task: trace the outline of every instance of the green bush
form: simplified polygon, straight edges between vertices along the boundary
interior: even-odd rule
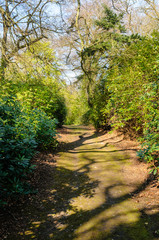
[[[73,124],[78,125],[83,124],[87,124],[89,119],[86,120],[85,115],[87,113],[88,109],[88,105],[85,94],[83,93],[81,89],[72,88],[72,86],[70,86],[66,89],[65,96],[66,100],[67,114],[65,123],[68,125]]]
[[[36,80],[37,79],[30,80],[32,79],[27,79],[26,83],[21,80],[16,80],[15,82],[11,81],[10,82],[9,88],[7,90],[17,96],[18,100],[29,109],[40,109],[53,119],[56,118],[58,121],[58,125],[60,128],[63,124],[65,120],[66,116],[66,109],[64,97],[63,97],[61,92],[60,92],[58,84],[56,82],[54,83],[47,84],[42,82],[40,79]],[[3,85],[3,88],[5,88],[5,85]]]
[[[158,53],[159,49],[159,34],[155,32],[151,38],[145,38],[135,43],[133,43],[123,52],[119,58],[116,58],[117,63],[110,72],[109,79],[109,88],[112,92],[109,104],[111,104],[106,107],[109,114],[113,112],[111,119],[112,124],[121,129],[125,129],[128,133],[136,135],[139,139],[141,143],[141,149],[138,154],[139,157],[151,164],[151,172],[156,174],[158,170],[159,158],[158,159],[159,149],[159,111],[158,107],[159,97],[159,57]]]
[[[97,83],[94,90],[92,99],[91,100],[92,104],[92,108],[90,110],[90,116],[93,124],[96,129],[105,129],[105,130],[109,129],[109,120],[106,113],[105,112],[105,108],[108,102],[109,98],[109,94],[108,90],[106,86],[106,81],[107,80],[103,79],[98,83]]]
[[[108,122],[117,129],[119,129],[133,137],[139,138],[141,145],[141,149],[138,154],[138,156],[151,164],[151,170],[155,175],[158,171],[159,160],[158,156],[159,152],[159,111],[158,107],[159,97],[159,53],[158,55],[159,47],[159,33],[154,33],[151,37],[143,38],[137,40],[129,45],[125,45],[120,52],[120,54],[114,55],[112,61],[110,61],[110,67],[105,72],[105,91],[108,89],[108,93],[103,90],[103,97],[100,98],[99,89],[95,94],[93,106],[94,119],[97,124],[102,126],[105,117],[105,122]],[[109,96],[107,100],[105,96]]]
[[[152,168],[151,170],[155,175],[158,171],[159,161],[159,110],[158,106],[159,100],[159,32],[154,32],[150,37],[140,37],[139,35],[127,37],[123,40],[118,42],[115,38],[113,39],[109,49],[106,50],[103,48],[100,56],[102,61],[98,63],[98,72],[96,84],[90,96],[92,105],[89,114],[96,128],[104,128],[110,124],[113,127],[122,131],[132,137],[135,137],[141,141],[141,151],[138,152],[139,157],[150,163]],[[107,43],[108,38],[101,41],[101,46]],[[96,59],[95,53],[100,53],[96,51],[92,54]]]
[[[58,119],[58,124],[60,127],[64,123],[66,116],[66,111],[65,100],[63,96],[63,92],[65,87],[65,83],[60,77],[59,66],[53,50],[50,46],[50,43],[45,41],[46,42],[39,42],[32,45],[29,49],[22,53],[16,60],[16,64],[10,63],[6,70],[6,78],[3,88],[7,88],[7,91],[12,92],[21,102],[24,105],[31,109],[37,108],[40,109],[53,119],[54,118]]]
[[[142,144],[141,146],[142,146],[141,150],[138,152],[138,156],[142,159],[150,163],[150,169],[151,167],[150,173],[152,173],[155,175],[157,174],[159,167],[159,111],[158,104],[159,88],[158,84],[153,83],[146,86],[146,92],[144,98],[146,102],[147,115],[146,113],[145,118],[144,132],[143,136],[140,140]]]
[[[33,134],[35,134],[35,140],[40,147],[45,148],[51,147],[55,148],[57,144],[56,137],[56,130],[55,130],[58,123],[59,122],[55,119],[52,119],[44,112],[38,109],[34,109],[32,110],[27,111],[29,112],[25,112],[25,119],[27,120],[28,116],[29,118],[29,123],[33,128]]]
[[[28,177],[35,167],[31,165],[31,160],[35,152],[38,145],[45,147],[52,145],[55,146],[56,142],[55,138],[56,136],[55,125],[56,127],[56,120],[51,119],[43,112],[39,110],[34,110],[30,111],[24,110],[17,100],[13,97],[4,97],[0,99],[0,197],[0,206],[6,203],[8,198],[12,197],[16,197],[20,194],[27,194],[31,192],[31,189],[28,183]]]

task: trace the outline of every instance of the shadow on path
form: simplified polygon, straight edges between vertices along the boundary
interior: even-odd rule
[[[121,161],[125,162],[125,158],[118,155],[112,157],[111,153],[116,154],[118,150],[101,151],[102,148],[95,151],[91,149],[84,151],[79,147],[89,147],[89,140],[94,141],[94,149],[96,145],[98,137],[102,136],[102,133],[88,133],[88,128],[70,128],[67,134],[73,135],[75,130],[80,135],[79,139],[62,145],[63,152],[56,167],[46,162],[40,163],[40,181],[39,192],[26,206],[22,206],[14,216],[18,221],[14,223],[14,231],[12,226],[8,226],[8,233],[2,233],[8,237],[2,239],[15,240],[27,239],[50,240],[72,240],[74,239],[81,240],[159,240],[159,205],[147,206],[140,208],[133,202],[132,198],[141,193],[152,182],[151,177],[141,184],[137,184],[132,191],[124,192],[128,184],[120,180],[113,181],[119,173],[118,165],[116,169],[116,159]],[[91,205],[91,203],[98,200],[97,197],[98,191],[103,197],[102,202],[97,203],[94,207],[89,206],[89,200]],[[88,207],[81,207],[83,199],[87,203],[88,201]],[[100,163],[105,161],[105,166]],[[101,154],[101,158],[95,155]],[[103,166],[103,170],[99,168]],[[17,210],[12,209],[13,212]]]

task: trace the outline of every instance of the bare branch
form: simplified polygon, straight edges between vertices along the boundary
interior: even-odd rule
[[[1,68],[3,68],[3,74],[4,72],[4,68],[6,68],[8,61],[11,60],[18,51],[23,49],[29,46],[45,37],[44,33],[49,30],[54,30],[50,28],[53,26],[55,31],[58,29],[58,25],[54,26],[53,24],[49,26],[49,19],[46,14],[48,4],[55,4],[64,0],[51,1],[53,0],[15,0],[13,1],[9,0],[0,1],[0,22],[2,31],[1,46]]]

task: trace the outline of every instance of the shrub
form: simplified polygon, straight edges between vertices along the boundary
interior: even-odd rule
[[[10,83],[8,91],[13,93],[22,103],[31,109],[36,108],[40,109],[53,119],[54,118],[58,119],[58,125],[62,126],[66,117],[66,111],[65,100],[63,96],[63,93],[65,85],[64,81],[60,77],[59,65],[55,57],[55,54],[53,50],[50,46],[50,43],[45,41],[46,42],[39,42],[34,44],[27,50],[20,55],[16,60],[16,64],[10,63],[6,71],[6,81],[2,88],[7,88],[9,81]]]
[[[105,62],[108,66],[104,70],[100,67],[100,72],[102,72],[102,78],[96,83],[98,84],[94,91],[94,97],[91,111],[94,124],[96,128],[100,127],[104,128],[109,123],[114,127],[121,130],[125,133],[129,134],[129,136],[138,138],[141,142],[141,150],[138,154],[140,158],[151,164],[151,171],[154,175],[158,172],[159,160],[159,110],[158,106],[159,98],[159,52],[159,32],[154,32],[151,37],[139,37],[133,40],[133,38],[121,47],[120,44],[111,52],[110,57],[106,55]],[[109,59],[109,63],[107,63],[107,58]]]
[[[106,86],[106,81],[107,80],[103,79],[98,83],[96,84],[93,95],[91,102],[92,100],[92,108],[90,109],[92,122],[95,128],[98,129],[105,129],[105,130],[109,129],[109,120],[107,115],[105,112],[105,108],[107,104],[109,99],[109,95],[110,95]]]
[[[87,112],[89,109],[88,110],[88,105],[85,94],[83,93],[81,89],[76,89],[75,87],[69,86],[66,90],[65,94],[67,110],[67,114],[66,121],[65,123],[69,125],[71,124],[80,125],[78,124],[88,123],[84,117],[83,117]]]
[[[52,119],[44,112],[38,109],[34,109],[32,110],[28,110],[28,112],[25,112],[25,119],[29,118],[29,123],[33,128],[33,134],[35,135],[35,139],[38,145],[42,147],[43,148],[54,147],[52,148],[56,147],[57,143],[56,138],[56,126],[58,123],[59,122],[55,119]]]
[[[52,145],[55,146],[56,142],[55,138],[56,134],[55,128],[56,124],[56,120],[50,119],[44,112],[35,109],[31,111],[24,110],[15,97],[4,97],[0,99],[0,197],[0,205],[6,204],[8,198],[12,197],[16,197],[20,194],[27,194],[31,192],[31,189],[28,183],[28,178],[29,174],[33,171],[34,167],[31,163],[31,160],[35,152],[38,145],[45,147]]]
[[[158,96],[159,92],[158,91],[158,84],[152,83],[154,84],[148,84],[146,87],[146,92],[144,98],[146,102],[146,106],[145,106],[147,114],[145,114],[145,119],[144,132],[143,136],[140,140],[142,144],[141,146],[142,146],[141,150],[138,152],[138,156],[142,159],[150,163],[150,169],[151,167],[150,173],[152,173],[155,175],[157,174],[159,167],[159,121]]]

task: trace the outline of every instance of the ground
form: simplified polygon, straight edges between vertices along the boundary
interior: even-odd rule
[[[36,194],[28,196],[29,198],[20,199],[16,204],[11,205],[0,213],[0,218],[1,224],[0,231],[1,239],[16,240],[22,239],[55,240],[155,240],[159,239],[159,190],[157,181],[153,177],[148,175],[147,165],[137,159],[136,154],[138,147],[138,143],[124,138],[123,134],[116,132],[107,133],[97,132],[91,127],[79,126],[68,126],[59,131],[59,141],[61,142],[59,150],[55,155],[50,151],[37,154],[34,159],[37,165],[37,169],[32,177],[32,184],[39,190]]]

